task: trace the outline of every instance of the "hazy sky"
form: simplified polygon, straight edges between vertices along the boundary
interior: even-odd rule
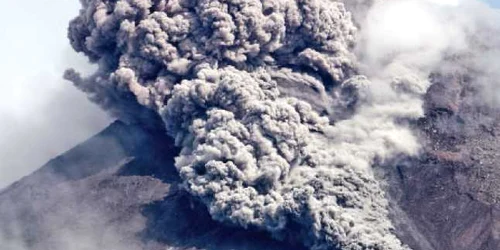
[[[89,68],[84,59],[75,54],[69,47],[66,37],[67,22],[76,15],[79,7],[79,0],[0,0],[2,8],[0,10],[0,72],[2,77],[0,81],[0,189],[39,167],[51,158],[60,154],[105,127],[111,120],[101,111],[86,100],[85,96],[60,78],[66,67]],[[500,7],[500,0],[485,0],[494,6]]]
[[[66,36],[67,22],[78,13],[79,0],[0,0],[2,8],[0,10],[0,71],[2,77],[0,81],[0,188],[30,173],[53,157],[70,148],[105,127],[111,121],[104,113],[87,101],[84,95],[77,90],[69,83],[61,79],[64,69],[69,66],[89,69],[85,59],[70,50]]]

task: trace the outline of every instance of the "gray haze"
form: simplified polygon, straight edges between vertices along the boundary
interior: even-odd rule
[[[3,6],[0,12],[0,20],[3,25],[0,28],[1,79],[0,85],[0,188],[4,187],[23,176],[29,174],[39,166],[97,132],[109,123],[110,119],[94,105],[90,104],[83,95],[67,82],[61,79],[64,70],[69,64],[84,71],[90,70],[87,60],[73,52],[67,44],[67,21],[78,12],[78,1],[68,0],[41,0],[13,1],[1,1]],[[23,13],[23,18],[19,18],[19,13]]]

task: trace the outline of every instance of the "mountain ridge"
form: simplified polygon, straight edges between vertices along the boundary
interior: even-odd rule
[[[24,245],[23,249],[51,250],[64,249],[76,250],[104,248],[109,249],[163,249],[168,246],[172,249],[233,249],[237,246],[241,249],[290,249],[288,245],[274,240],[260,232],[233,228],[221,225],[211,220],[205,207],[198,203],[178,187],[179,183],[173,164],[173,159],[176,149],[172,147],[173,154],[165,154],[165,145],[159,145],[154,141],[166,139],[161,132],[144,130],[137,126],[129,125],[117,121],[92,138],[50,161],[32,174],[11,185],[0,193],[0,235],[0,239],[17,239],[13,244]],[[67,241],[81,241],[86,243],[82,246]],[[62,235],[69,235],[67,239],[61,239]],[[291,249],[303,249],[297,245]],[[235,240],[227,240],[229,236]]]

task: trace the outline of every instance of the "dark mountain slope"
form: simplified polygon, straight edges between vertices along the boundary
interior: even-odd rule
[[[430,88],[426,97],[426,116],[418,122],[416,129],[420,132],[424,142],[425,151],[419,159],[410,159],[399,162],[389,181],[390,193],[407,216],[409,221],[400,229],[414,227],[410,230],[419,232],[420,236],[406,232],[406,242],[415,249],[436,250],[500,250],[500,170],[500,137],[500,120],[497,111],[478,101],[479,94],[470,81],[470,77],[459,74],[434,75],[434,85]],[[402,217],[399,213],[395,217]]]
[[[161,132],[143,130],[138,127],[115,122],[99,134],[64,154],[49,162],[39,170],[2,191],[0,195],[0,236],[1,250],[33,249],[48,250],[144,249],[202,249],[301,249],[296,246],[287,246],[271,239],[260,233],[230,228],[213,222],[204,207],[191,200],[188,195],[179,190],[172,156],[177,154],[176,149],[163,143],[168,140]]]

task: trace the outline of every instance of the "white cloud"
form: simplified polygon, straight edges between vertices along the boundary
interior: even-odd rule
[[[384,63],[396,60],[405,66],[419,69],[424,72],[435,67],[442,59],[443,53],[452,51],[456,52],[466,49],[465,34],[456,23],[448,22],[457,12],[458,1],[418,0],[389,0],[379,2],[369,11],[365,21],[360,50],[370,71],[378,71],[380,67],[385,67]]]

